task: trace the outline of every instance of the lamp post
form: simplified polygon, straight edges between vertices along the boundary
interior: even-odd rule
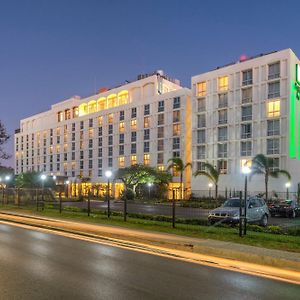
[[[151,193],[151,186],[154,185],[150,182],[147,183],[148,189],[148,197],[150,201]]]
[[[66,198],[70,197],[69,196],[69,187],[70,181],[68,180],[67,179],[65,183],[66,185]]]
[[[209,189],[209,198],[211,198],[211,190],[213,186],[213,183],[210,182],[208,185]]]
[[[0,182],[2,190],[2,203],[4,206],[4,186],[2,182],[2,177],[0,177]]]
[[[107,170],[105,173],[105,177],[107,178],[107,191],[106,195],[107,203],[107,209],[108,207],[107,214],[108,218],[110,218],[110,194],[109,196],[110,188],[110,179],[112,176],[112,172],[111,170]]]
[[[251,168],[247,165],[245,164],[242,168],[242,172],[245,176],[244,196],[244,235],[246,235],[247,229],[246,230],[247,222],[247,192],[248,176],[251,172]],[[241,219],[241,216],[240,217]]]
[[[48,177],[44,174],[41,175],[42,189],[42,201],[44,204],[44,185],[45,181],[47,178]]]
[[[289,182],[288,181],[285,185],[286,189],[286,195],[287,201],[289,198],[289,188],[291,187],[291,183]]]
[[[5,184],[6,195],[7,203],[8,201],[8,193],[7,188],[9,180],[10,182],[11,177],[8,175],[6,175],[4,179],[5,179],[6,185]]]

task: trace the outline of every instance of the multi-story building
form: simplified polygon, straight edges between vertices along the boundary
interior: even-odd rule
[[[244,178],[241,172],[241,167],[256,155],[262,153],[273,159],[273,169],[287,169],[292,177],[292,189],[295,190],[300,178],[300,83],[299,60],[292,50],[288,49],[250,58],[242,57],[238,62],[219,67],[215,70],[192,77],[192,106],[193,116],[192,129],[193,133],[192,156],[194,171],[203,169],[204,162],[208,162],[220,167],[222,174],[219,183],[220,189],[230,188],[242,189]],[[196,195],[199,190],[208,190],[208,181],[203,177],[192,177],[192,190]],[[262,176],[254,176],[250,182],[249,188],[253,191],[264,191],[264,181]],[[270,181],[270,190],[284,191],[287,180],[284,176]]]
[[[112,170],[113,173],[120,168],[139,163],[163,169],[167,168],[168,160],[173,157],[180,157],[187,161],[191,161],[191,109],[190,90],[180,86],[179,80],[173,80],[164,75],[162,70],[150,75],[139,75],[138,80],[110,89],[101,89],[98,94],[82,99],[76,96],[53,105],[50,110],[21,120],[20,129],[15,132],[15,166],[16,174],[33,170],[56,176],[65,176],[77,189],[76,179],[86,177],[90,178],[91,183],[101,183],[105,184],[107,180],[104,175],[106,170]],[[190,180],[191,174],[187,173],[184,179],[186,191],[190,189]],[[115,195],[118,196],[122,186],[119,182],[114,184]],[[179,179],[175,173],[173,187],[178,193]]]

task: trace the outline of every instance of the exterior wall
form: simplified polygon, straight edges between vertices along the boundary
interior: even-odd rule
[[[98,183],[106,183],[105,171],[109,169],[114,172],[121,167],[131,166],[132,158],[136,155],[136,163],[147,164],[149,159],[150,166],[166,169],[169,159],[176,155],[191,162],[191,155],[189,151],[191,126],[186,120],[191,118],[190,90],[166,79],[157,73],[155,75],[144,78],[84,99],[75,96],[52,106],[49,111],[21,120],[20,132],[15,134],[15,146],[16,174],[32,170],[41,171],[50,175],[65,176],[73,183],[78,176],[91,178],[91,182]],[[158,124],[159,115],[164,115],[164,123]],[[186,184],[190,184],[190,172],[184,179]],[[148,128],[150,132],[149,139],[145,138],[145,132]],[[121,134],[124,133],[124,142],[120,141]],[[149,143],[149,149],[144,149],[145,143]],[[174,176],[174,182],[179,182],[179,178]],[[121,122],[125,125],[123,129],[119,127]],[[112,98],[116,100],[117,103],[109,102]],[[150,111],[145,112],[147,104]],[[101,107],[104,102],[106,108]],[[121,150],[124,146],[124,154]]]
[[[216,165],[222,160],[227,162],[227,169],[220,178],[219,190],[230,189],[243,189],[244,177],[241,173],[242,160],[251,160],[255,155],[260,153],[267,154],[267,139],[274,139],[279,140],[279,151],[269,156],[279,160],[279,168],[287,170],[292,174],[291,190],[296,192],[296,187],[300,179],[300,159],[290,158],[289,151],[290,110],[291,82],[295,82],[295,65],[300,62],[291,50],[287,49],[219,68],[213,71],[192,77],[193,133],[193,161],[194,171],[201,166],[201,162],[207,161]],[[199,190],[208,190],[208,180],[204,177],[192,177],[192,189],[195,194]],[[278,119],[280,124],[280,134],[270,137],[267,132],[268,120]],[[262,177],[252,177],[249,186],[250,191],[264,191],[264,182]],[[280,116],[270,117],[267,111],[268,103],[276,100],[280,100]],[[270,190],[285,191],[286,178],[282,177],[278,179],[270,179]],[[280,76],[269,80],[269,65],[280,61]],[[273,82],[280,82],[280,96],[268,96],[269,84]],[[242,138],[241,131],[242,124],[252,124],[252,135],[248,138]],[[228,90],[221,92],[218,86],[218,82],[222,76],[228,76],[229,83]],[[252,106],[252,115],[250,120],[242,121],[242,111],[244,106]],[[252,88],[252,101],[245,103],[242,99],[242,89]],[[243,85],[243,72],[247,70],[252,70],[252,83]],[[205,81],[207,87],[205,96],[199,97],[197,84]],[[228,104],[223,107],[219,107],[219,98],[221,93],[228,93]],[[241,154],[241,142],[251,142],[251,152]],[[218,136],[219,127],[227,127],[227,139],[221,141]],[[204,130],[206,139],[205,143],[198,143],[196,132],[200,130]],[[220,110],[227,110],[227,122],[219,123]],[[198,101],[202,98],[206,103],[205,109],[198,111]],[[205,155],[197,155],[197,147],[202,145],[205,147]],[[206,124],[198,124],[198,115],[205,115]],[[218,148],[224,147],[219,144],[227,144],[227,153],[218,153]],[[299,104],[296,109],[300,110]],[[299,145],[298,139],[295,144]]]

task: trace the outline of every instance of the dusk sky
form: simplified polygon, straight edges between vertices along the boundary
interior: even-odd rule
[[[0,73],[1,109],[0,118],[6,126],[9,133],[13,135],[14,130],[19,127],[19,120],[34,114],[49,109],[50,105],[74,95],[87,96],[104,86],[110,87],[135,78],[137,74],[162,69],[170,76],[180,79],[184,86],[190,87],[190,77],[230,62],[237,61],[241,54],[252,55],[291,47],[300,57],[299,19],[300,1],[198,1],[186,0],[158,1],[112,0],[108,1],[78,0],[18,0],[0,0],[0,36],[1,40]],[[13,137],[7,148],[13,155]],[[12,158],[7,164],[13,164]]]

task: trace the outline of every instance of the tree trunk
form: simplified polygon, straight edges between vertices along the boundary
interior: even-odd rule
[[[180,175],[180,180],[181,194],[181,199],[182,201],[184,197],[183,192],[183,172],[181,172]]]
[[[268,200],[268,175],[265,175],[265,199],[267,203]]]

